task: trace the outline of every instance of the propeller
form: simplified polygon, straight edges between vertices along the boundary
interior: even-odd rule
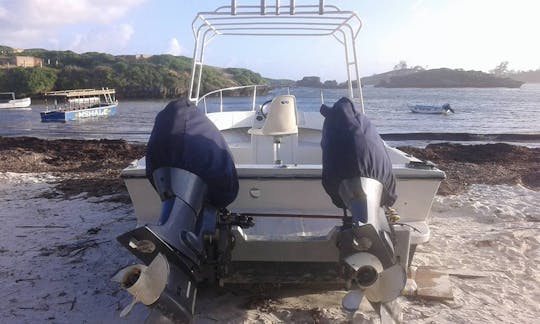
[[[146,305],[151,305],[158,299],[161,293],[165,288],[169,274],[169,267],[166,258],[160,252],[148,266],[140,264],[132,265],[122,269],[115,274],[110,280],[119,282],[122,288],[126,289],[133,297],[131,303],[124,308],[120,314],[121,318],[127,316],[135,304],[140,302]]]
[[[342,301],[342,305],[345,310],[353,313],[357,311],[363,298],[365,296],[370,303],[385,303],[393,301],[401,294],[406,282],[406,273],[404,268],[399,264],[395,264],[385,269],[377,257],[372,254],[364,252],[352,254],[344,260],[356,273],[355,281],[358,283],[359,289],[353,290],[346,294]]]

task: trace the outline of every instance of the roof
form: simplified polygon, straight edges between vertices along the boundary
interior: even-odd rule
[[[74,90],[66,90],[46,92],[44,95],[47,97],[64,97],[68,98],[73,97],[96,96],[103,95],[110,95],[115,94],[115,89],[76,89]]]
[[[296,5],[294,0],[287,5],[282,5],[279,0],[272,4],[267,4],[265,0],[261,0],[261,5],[237,5],[235,0],[233,0],[230,6],[222,6],[211,12],[200,12],[193,22],[193,32],[196,38],[201,31],[215,35],[239,35],[262,36],[333,36],[341,42],[345,40],[345,33],[350,33],[356,38],[362,24],[356,13],[352,11],[344,11],[333,5],[327,5],[321,0],[318,5]]]

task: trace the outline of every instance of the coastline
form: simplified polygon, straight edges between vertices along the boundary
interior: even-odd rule
[[[501,143],[465,145],[448,143],[430,144],[423,149],[412,147],[398,147],[403,151],[423,160],[427,160],[434,163],[442,170],[446,172],[447,178],[441,184],[438,194],[445,196],[462,193],[473,184],[504,185],[523,185],[533,190],[540,191],[540,148],[531,148]]]
[[[133,210],[118,174],[132,159],[144,154],[144,146],[128,144],[122,141],[49,141],[30,138],[0,138],[0,216],[5,221],[0,233],[0,276],[5,284],[0,303],[0,315],[9,323],[40,322],[68,323],[81,322],[116,323],[143,323],[148,311],[139,303],[126,319],[119,319],[119,313],[131,300],[129,295],[109,279],[120,268],[137,261],[115,241],[115,237],[135,226]],[[400,297],[405,323],[470,323],[503,322],[533,323],[540,315],[540,194],[537,184],[528,188],[522,185],[522,171],[538,169],[537,150],[512,146],[480,146],[466,154],[468,148],[448,144],[419,149],[413,153],[438,163],[448,176],[459,189],[436,196],[431,215],[432,240],[418,248],[413,267],[429,267],[449,274],[455,299],[443,301]],[[214,290],[202,291],[197,306],[196,323],[293,322],[346,323],[350,320],[339,305],[344,291],[325,291],[295,288],[274,287],[271,291],[258,287],[236,289],[226,288],[218,292]],[[364,323],[376,322],[368,306],[354,316],[354,322]],[[501,184],[492,181],[499,173],[508,175],[500,179]]]
[[[0,137],[0,172],[33,173],[49,173],[55,176],[54,184],[55,190],[46,195],[50,197],[63,197],[67,198],[84,193],[96,197],[109,196],[110,200],[130,203],[129,197],[122,181],[119,177],[121,170],[134,160],[144,156],[146,148],[144,144],[134,144],[121,140],[77,140],[71,139],[47,140],[30,137]],[[511,185],[520,184],[534,190],[540,190],[540,148],[532,148],[501,143],[468,145],[445,143],[429,144],[425,149],[407,146],[397,148],[422,160],[429,160],[447,173],[447,178],[442,183],[438,193],[445,196],[462,193],[472,184],[504,184]]]

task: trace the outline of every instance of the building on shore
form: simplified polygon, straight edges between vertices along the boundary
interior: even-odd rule
[[[135,54],[133,55],[119,55],[119,57],[121,57],[129,61],[135,61],[147,59],[153,56],[152,54]]]
[[[0,57],[0,67],[4,68],[21,67],[43,67],[43,59],[35,57],[29,56],[9,56],[7,57]]]

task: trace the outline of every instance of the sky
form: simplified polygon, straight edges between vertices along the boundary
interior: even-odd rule
[[[336,5],[342,9],[356,11],[362,20],[362,29],[358,38],[360,74],[366,76],[391,70],[399,61],[406,61],[409,66],[419,65],[425,68],[444,67],[488,71],[503,61],[508,61],[510,70],[527,70],[540,68],[540,0],[325,0],[326,4]],[[192,57],[194,39],[191,29],[191,24],[198,11],[210,11],[222,5],[231,5],[229,0],[0,0],[0,44],[18,48],[42,48],[50,50],[70,50],[80,53],[91,51],[115,54],[171,54]],[[224,67],[245,67],[272,78],[285,78],[297,80],[307,75],[318,75],[324,80],[346,80],[343,47],[332,38],[287,39],[283,38],[235,38],[228,36],[216,38],[208,47],[204,63]],[[260,4],[260,0],[237,0],[240,5]],[[318,4],[317,0],[296,0],[297,4]],[[267,0],[270,5],[275,0]],[[280,0],[284,5],[288,0]]]

